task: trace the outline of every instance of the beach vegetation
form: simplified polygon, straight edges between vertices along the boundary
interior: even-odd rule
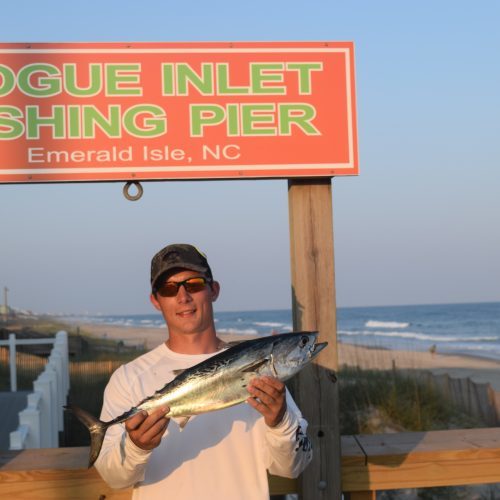
[[[478,418],[467,414],[448,401],[432,386],[419,376],[419,371],[387,370],[362,370],[358,368],[346,367],[339,372],[340,434],[367,434],[392,432],[441,430],[459,428],[469,428],[486,427],[485,422]]]

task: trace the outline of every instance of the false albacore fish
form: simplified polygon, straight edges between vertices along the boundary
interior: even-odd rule
[[[191,416],[221,409],[243,402],[250,396],[246,388],[251,379],[265,375],[274,377],[282,381],[289,379],[320,353],[327,343],[316,343],[318,332],[293,332],[244,341],[182,372],[174,379],[152,395],[121,415],[107,422],[102,422],[87,412],[73,405],[68,406],[79,420],[87,427],[91,435],[91,443],[89,461],[89,468],[93,465],[99,454],[108,427],[125,421],[140,412],[145,411],[149,414],[162,407],[169,407],[169,411],[165,416],[169,418],[182,417],[181,428],[185,425]]]

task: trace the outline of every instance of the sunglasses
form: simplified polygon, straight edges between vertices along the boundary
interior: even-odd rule
[[[196,293],[202,291],[209,282],[210,284],[212,280],[204,277],[194,277],[178,282],[174,282],[168,281],[161,285],[157,290],[158,294],[163,297],[175,297],[177,294],[180,287],[183,285],[187,293]]]

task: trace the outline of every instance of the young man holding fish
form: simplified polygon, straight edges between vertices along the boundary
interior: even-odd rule
[[[133,498],[150,499],[171,497],[177,500],[214,499],[221,498],[259,500],[269,498],[267,472],[295,478],[312,459],[310,443],[305,433],[307,425],[281,379],[286,379],[317,355],[324,345],[315,343],[316,333],[279,335],[272,341],[265,339],[231,349],[217,336],[214,322],[213,303],[219,295],[220,285],[215,281],[205,256],[191,245],[175,244],[164,248],[153,257],[151,268],[151,304],[163,314],[169,333],[168,340],[152,351],[121,367],[114,373],[105,391],[101,420],[76,413],[94,434],[105,435],[100,455],[97,443],[92,445],[91,457],[100,473],[113,488],[135,487]],[[236,404],[245,400],[248,404]]]

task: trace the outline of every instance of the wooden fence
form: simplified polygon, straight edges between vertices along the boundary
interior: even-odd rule
[[[29,381],[28,385],[23,384],[27,386],[21,388],[24,390],[31,388],[31,384],[43,370],[49,358],[43,358],[35,355],[16,351],[16,363],[18,375],[23,378],[23,381],[27,380]],[[5,371],[9,371],[9,349],[5,347],[0,347],[0,365]],[[6,378],[2,383],[0,390],[9,390],[9,385]]]
[[[48,359],[32,354],[16,351],[16,361],[23,365],[27,367],[31,366],[43,369]],[[5,347],[0,347],[0,363],[8,366],[9,362],[9,349]]]
[[[69,361],[69,369],[70,377],[77,376],[91,380],[96,377],[110,376],[114,370],[124,363],[124,361],[118,360],[107,360],[103,361],[87,361],[81,362]],[[27,377],[31,377],[35,378],[44,368],[47,363],[47,358],[43,358],[39,356],[27,353],[20,352],[16,352],[16,363],[19,373]],[[9,364],[9,349],[0,346],[0,366],[4,366],[8,368]]]
[[[488,425],[492,426],[500,424],[500,393],[497,389],[498,384],[492,384],[489,380],[494,380],[498,378],[498,373],[491,374],[487,373],[469,373],[465,370],[461,370],[456,373],[450,372],[444,369],[429,371],[424,371],[421,376],[446,399],[466,413],[480,419]]]
[[[69,369],[70,367],[70,378],[75,377],[80,377],[90,381],[96,378],[100,378],[104,376],[111,376],[114,370],[115,370],[124,363],[124,361],[116,360],[106,360],[104,361],[70,362]]]

